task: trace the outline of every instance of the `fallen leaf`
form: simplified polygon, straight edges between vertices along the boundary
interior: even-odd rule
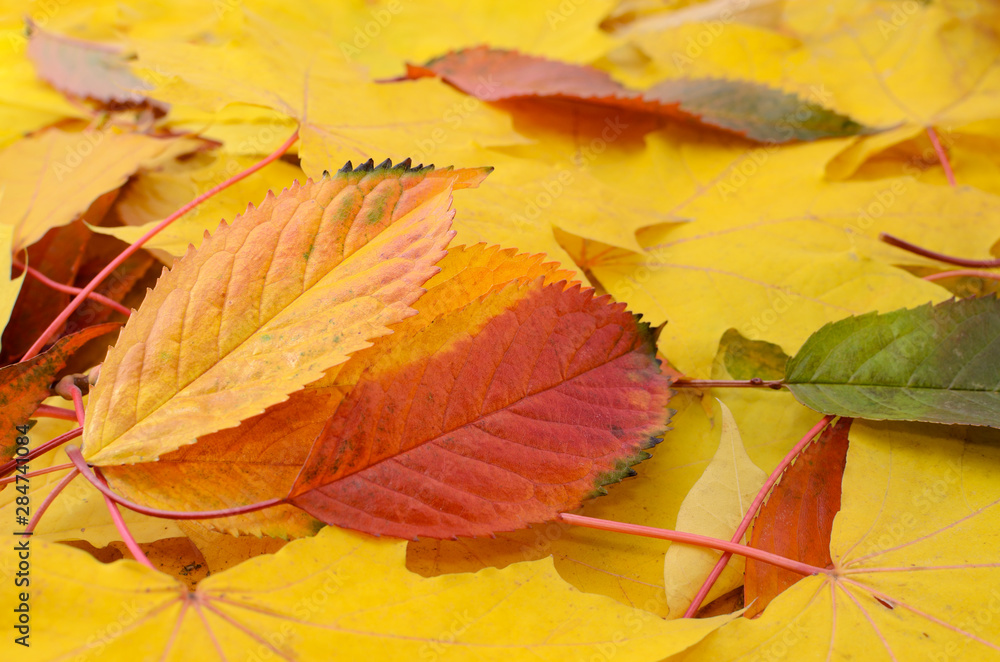
[[[880,420],[918,420],[941,423],[962,423],[1000,427],[997,361],[992,359],[1000,332],[1000,302],[994,296],[979,299],[953,300],[909,310],[900,310],[879,315],[872,313],[827,325],[815,333],[788,363],[785,383],[799,401],[822,413]]]
[[[314,382],[259,415],[245,420],[237,427],[214,432],[153,462],[104,467],[104,473],[115,490],[145,505],[168,510],[218,510],[288,495],[318,435],[353,386],[361,379],[371,359],[393,347],[410,344],[411,338],[446,314],[457,312],[476,299],[513,282],[530,282],[540,277],[548,284],[565,280],[571,274],[557,269],[554,263],[542,263],[542,258],[479,245],[466,249],[453,247],[438,265],[442,270],[426,283],[427,292],[412,305],[418,312],[393,326],[393,334],[374,339],[371,347],[354,354],[348,362],[327,371],[323,378]],[[294,506],[285,505],[251,513],[190,523],[196,528],[204,525],[214,530],[285,538],[314,535],[323,524]]]
[[[89,110],[72,104],[64,96],[40,79],[26,54],[27,40],[24,35],[24,7],[0,7],[0,39],[6,46],[0,50],[0,148],[41,128],[68,118],[89,118]]]
[[[827,428],[798,455],[793,464],[786,469],[754,521],[750,543],[751,547],[823,568],[832,565],[829,548],[833,523],[841,505],[841,485],[848,447],[848,435],[852,420],[844,418]],[[743,616],[751,618],[762,612],[775,597],[803,577],[795,573],[748,557],[746,564],[744,599],[748,606]]]
[[[39,240],[50,228],[68,224],[85,211],[98,196],[119,187],[141,166],[151,163],[171,149],[176,139],[151,137],[135,133],[123,133],[113,129],[73,132],[51,129],[45,132],[21,139],[0,152],[0,179],[6,182],[0,212],[0,223],[14,229],[13,249],[15,253]],[[62,195],[45,195],[43,191],[62,190]]]
[[[103,465],[148,461],[263,411],[370,344],[370,339],[390,332],[385,326],[413,314],[409,304],[416,300],[450,239],[450,204],[452,187],[475,186],[487,171],[411,169],[386,163],[377,168],[370,161],[353,171],[346,167],[330,178],[291,187],[222,229],[165,273],[137,313],[133,314],[103,366],[101,376],[89,402],[83,448],[89,463]],[[330,344],[316,344],[315,337],[333,332]]]
[[[425,580],[404,568],[404,543],[378,540],[328,527],[315,537],[290,544],[272,556],[259,557],[201,581],[193,592],[175,579],[126,560],[103,565],[81,551],[32,539],[32,591],[50,597],[32,604],[31,654],[40,661],[95,653],[107,661],[158,658],[174,660],[199,649],[201,659],[241,659],[248,656],[292,655],[301,660],[328,660],[330,649],[349,657],[434,658],[460,661],[472,650],[484,660],[563,660],[603,650],[621,660],[654,662],[690,646],[733,617],[667,623],[654,616],[617,604],[606,597],[581,594],[560,579],[548,559],[507,568]],[[0,603],[9,614],[17,604],[17,592],[6,591]],[[64,604],[89,604],[72,619],[65,618]],[[9,578],[15,571],[10,553],[3,562],[2,573]],[[549,607],[536,613],[519,608],[523,602]],[[393,591],[373,590],[372,575]],[[18,539],[6,537],[5,547],[13,547]]]
[[[39,404],[52,395],[50,389],[57,373],[64,367],[69,356],[91,339],[118,330],[119,324],[106,324],[89,328],[61,339],[46,351],[26,361],[0,368],[0,424],[2,428],[0,435],[0,462],[5,462],[13,458],[16,448],[15,439],[20,435],[16,427],[28,424]]]
[[[629,467],[649,456],[643,451],[656,443],[667,422],[668,381],[657,370],[650,331],[621,306],[577,286],[565,290],[562,282],[546,286],[538,282],[508,286],[437,322],[424,332],[372,358],[361,379],[322,430],[289,495],[289,501],[327,523],[404,538],[476,536],[550,520],[607,484],[635,474]]]
[[[872,310],[886,310],[945,299],[946,291],[888,265],[930,263],[876,241],[878,231],[907,234],[914,241],[961,254],[984,255],[998,231],[967,222],[973,216],[991,226],[993,197],[970,189],[951,191],[905,179],[862,183],[825,183],[815,174],[839,147],[833,140],[792,146],[773,151],[737,151],[725,143],[709,142],[699,154],[683,135],[665,131],[648,135],[656,176],[662,181],[676,181],[675,201],[665,212],[698,219],[696,223],[659,225],[641,230],[636,237],[645,250],[641,256],[591,242],[566,246],[576,262],[617,299],[626,301],[654,325],[670,320],[660,337],[659,348],[679,370],[692,377],[708,376],[719,338],[732,327],[747,338],[777,343],[785,352],[794,352],[820,323]],[[981,229],[985,230],[977,245],[972,237]],[[776,197],[773,190],[788,192]]]
[[[718,401],[721,413],[721,435],[717,451],[702,475],[688,493],[678,511],[676,530],[730,540],[749,507],[768,475],[754,464],[744,449],[738,428],[730,410],[722,401]],[[670,618],[681,618],[722,554],[716,550],[673,543],[666,552],[664,563],[664,583]],[[705,599],[706,604],[742,584],[744,561],[741,557],[733,556]]]
[[[1000,571],[995,552],[1000,540],[1000,489],[994,477],[1000,469],[1000,448],[995,430],[965,427],[855,422],[852,426],[843,485],[842,507],[834,522],[830,551],[837,574],[807,576],[780,594],[757,619],[737,619],[672,660],[753,660],[787,656],[791,659],[866,660],[909,660],[934,656],[955,659],[1000,660],[1000,641],[992,613],[1000,597]]]
[[[480,3],[472,13],[460,0],[448,0],[427,4],[408,4],[392,0],[351,0],[297,11],[282,3],[261,3],[257,8],[268,20],[293,34],[308,34],[321,25],[327,41],[335,46],[338,61],[365,66],[374,80],[400,74],[407,60],[423,61],[446,51],[485,43],[576,63],[586,63],[600,57],[616,44],[616,39],[600,29],[599,25],[615,4],[615,0],[599,0],[570,4],[562,0],[514,0]]]
[[[26,52],[38,71],[39,76],[63,92],[107,103],[141,103],[146,101],[143,91],[151,88],[151,84],[134,76],[128,68],[121,48],[101,43],[78,39],[48,31],[28,19],[27,23],[30,36]]]
[[[744,380],[756,378],[767,380],[781,380],[785,374],[785,366],[789,358],[778,345],[764,341],[750,340],[744,337],[736,329],[730,329],[721,337],[719,352],[713,365],[711,379],[731,379]]]
[[[554,61],[505,50],[478,47],[443,55],[422,66],[408,65],[408,78],[439,76],[462,91],[484,101],[497,101],[529,97],[559,99],[613,106],[627,111],[651,113],[695,122],[733,132],[757,141],[774,143],[851,135],[872,131],[847,117],[782,91],[754,83],[722,79],[700,79],[665,81],[644,91],[629,90],[598,69]]]

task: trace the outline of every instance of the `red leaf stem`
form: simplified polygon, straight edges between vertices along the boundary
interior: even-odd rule
[[[118,508],[118,506],[107,494],[102,492],[105,504],[114,523],[124,543],[133,556],[135,560],[152,569],[157,570],[149,560],[129,530]],[[98,478],[98,482],[93,483],[98,486],[101,482],[106,489],[108,487],[102,478]],[[74,471],[79,471],[79,469],[74,469]]]
[[[38,508],[35,509],[34,514],[25,531],[32,534],[38,523],[48,508],[55,499],[80,472],[74,468],[70,473],[65,476],[52,490],[46,497]]]
[[[83,427],[78,427],[42,445],[21,458],[21,462],[27,462],[73,439],[82,435]],[[0,476],[5,476],[15,469],[17,465],[17,460],[11,460],[0,466]]]
[[[956,257],[947,255],[926,249],[886,233],[880,233],[879,238],[883,242],[921,256],[947,263],[965,267],[978,268],[989,268],[1000,267],[1000,259],[980,260],[975,260]]]
[[[79,448],[74,445],[66,448],[66,454],[83,476],[89,481],[107,498],[117,504],[139,513],[154,517],[169,519],[184,520],[211,519],[236,515],[257,511],[285,503],[284,499],[277,498],[252,504],[214,511],[197,511],[193,512],[179,511],[168,511],[147,507],[124,498],[112,491],[105,483],[103,477],[98,474],[87,465]]]
[[[49,326],[27,351],[22,360],[26,360],[37,354],[48,341],[97,286],[130,256],[135,253],[151,238],[192,209],[206,200],[235,183],[245,178],[281,157],[298,138],[298,129],[277,150],[253,166],[241,172],[196,198],[162,221],[124,250],[91,280]]]
[[[13,260],[13,265],[26,271],[29,275],[52,289],[69,294],[79,294],[83,289],[59,283],[49,278],[36,269],[25,264],[17,260]],[[96,292],[91,292],[86,296],[95,301],[104,304],[127,316],[131,315],[131,311],[126,307],[104,295]]]
[[[952,168],[946,151],[942,145],[933,127],[928,126],[926,130],[929,138],[934,148],[949,184],[952,188],[956,186],[956,182]]]
[[[32,414],[33,417],[43,417],[75,421],[77,420],[77,416],[74,410],[44,404],[40,404]]]
[[[802,451],[831,421],[834,416],[825,416],[804,435],[786,455],[771,473],[748,508],[744,517],[730,541],[735,543],[741,540],[755,517],[757,512],[767,495],[790,464]],[[685,613],[685,617],[694,617],[708,593],[723,571],[732,555],[726,550],[719,559],[695,596]]]
[[[25,473],[22,477],[30,479],[45,474],[68,469],[74,469],[74,465],[71,463],[67,463]],[[11,483],[15,482],[17,477],[15,476],[12,476],[0,479],[0,485]]]
[[[829,570],[813,566],[737,543],[690,533],[594,518],[568,513],[561,513],[560,518],[570,524],[595,529],[662,539],[716,549],[753,558],[765,563],[769,563],[806,576],[816,574],[830,574]]]

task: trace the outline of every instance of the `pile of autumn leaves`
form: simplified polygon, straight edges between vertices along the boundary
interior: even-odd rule
[[[641,3],[504,3],[491,8],[351,3],[307,10],[258,2],[239,8],[79,7],[71,1],[52,12],[35,7],[32,41],[21,38],[23,6],[4,16],[9,44],[0,71],[22,98],[7,101],[2,210],[12,253],[62,283],[82,286],[117,250],[110,236],[132,241],[185,202],[256,162],[299,128],[292,154],[211,199],[147,244],[163,262],[187,255],[162,277],[147,252],[124,265],[100,292],[138,307],[105,360],[103,348],[70,354],[112,314],[90,302],[63,329],[63,344],[35,359],[34,385],[104,362],[89,403],[81,450],[118,493],[153,508],[202,512],[275,499],[274,507],[191,525],[125,513],[126,522],[154,560],[183,578],[180,556],[155,540],[195,540],[197,561],[213,569],[193,601],[177,579],[124,564],[101,565],[81,552],[44,541],[86,538],[105,559],[119,539],[97,494],[79,478],[52,506],[33,541],[39,659],[86,653],[126,660],[214,649],[222,657],[271,654],[322,660],[331,648],[351,655],[503,658],[730,659],[888,650],[897,657],[958,650],[992,655],[998,647],[973,586],[992,582],[996,454],[976,431],[855,423],[835,536],[809,541],[858,580],[812,576],[785,592],[758,620],[663,621],[663,543],[571,529],[551,521],[630,472],[667,425],[668,382],[657,365],[654,343],[689,376],[733,377],[740,360],[780,379],[786,357],[826,321],[947,298],[945,290],[907,274],[936,266],[877,244],[873,237],[887,230],[956,254],[985,255],[996,235],[992,140],[995,39],[957,8],[900,4],[822,10],[791,2],[783,18],[723,18],[707,3],[673,13]],[[681,393],[667,443],[609,498],[586,502],[589,515],[668,528],[716,446],[721,410]],[[744,435],[724,441],[769,468],[818,417],[780,393],[723,394]],[[4,286],[12,316],[2,346],[13,363],[69,299],[26,277]],[[924,130],[943,126],[959,180],[984,189],[949,190]],[[489,539],[400,543],[350,533],[324,523],[402,538],[484,536],[546,521],[551,523]],[[276,554],[224,569],[282,544],[219,535],[212,530],[302,539]],[[851,84],[898,66],[887,92],[855,92]],[[35,447],[71,426],[45,418],[31,432]],[[34,477],[32,503],[38,504],[66,472]],[[740,585],[743,573],[730,567],[712,598]],[[736,502],[705,517],[740,520],[740,490]],[[710,551],[689,573],[695,585],[716,559]],[[66,605],[87,603],[86,618],[65,620]],[[32,470],[66,462],[62,453],[33,461]],[[670,321],[657,338],[625,306],[656,325]],[[819,502],[817,519],[832,520],[838,506]],[[594,284],[623,304],[598,295],[578,282]],[[817,477],[840,486],[839,471]]]

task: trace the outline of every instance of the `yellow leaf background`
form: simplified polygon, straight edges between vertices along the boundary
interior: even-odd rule
[[[877,242],[880,231],[965,257],[990,258],[1000,233],[999,11],[992,3],[883,1],[751,3],[761,11],[722,13],[720,2],[671,3],[553,0],[478,3],[381,1],[309,4],[225,0],[218,3],[86,0],[49,3],[0,1],[0,120],[2,241],[13,252],[80,214],[96,196],[127,183],[111,213],[125,226],[100,230],[128,240],[190,198],[265,155],[302,125],[294,157],[275,163],[188,217],[153,245],[165,264],[267,193],[368,157],[497,169],[478,189],[457,197],[456,244],[482,242],[547,254],[656,324],[667,322],[658,342],[664,357],[690,377],[709,378],[722,335],[731,328],[792,353],[823,323],[854,314],[944,300],[951,292],[914,276],[941,266]],[[175,635],[168,659],[192,650],[234,658],[277,650],[306,659],[329,659],[331,635],[339,655],[415,657],[425,650],[444,659],[589,659],[613,650],[616,659],[728,660],[779,657],[834,659],[996,659],[1000,645],[995,604],[998,515],[996,432],[957,427],[855,424],[831,551],[846,575],[807,578],[786,591],[757,620],[666,622],[662,559],[669,543],[553,524],[486,539],[412,542],[404,545],[331,530],[206,579],[197,588],[219,611],[185,601],[180,583],[126,561],[106,565],[47,541],[77,539],[102,547],[117,536],[94,492],[77,481],[52,507],[35,538],[37,660],[79,652],[107,659],[158,659]],[[593,108],[514,102],[485,105],[437,81],[377,82],[452,49],[483,43],[600,68],[638,89],[668,78],[717,77],[767,83],[885,130],[873,135],[780,147]],[[23,15],[53,31],[120,45],[135,55],[134,70],[171,109],[155,120],[128,112],[108,118],[39,81],[24,53]],[[583,506],[586,515],[668,528],[715,452],[720,421],[696,392],[675,395],[672,429],[635,478]],[[739,421],[748,455],[761,469],[770,470],[818,417],[782,392],[714,391]],[[140,542],[206,532],[125,513]],[[342,567],[351,590],[321,604],[313,599],[322,571]],[[96,134],[106,137],[60,182],[51,167]],[[926,131],[933,128],[948,151],[959,187],[950,188]],[[40,503],[62,472],[33,480],[32,503]],[[68,428],[40,423],[32,433],[34,447]],[[13,491],[0,493],[0,516],[11,523]],[[282,620],[308,601],[309,621]],[[55,184],[60,196],[32,195]],[[54,454],[32,468],[64,462]],[[8,578],[12,555],[0,557]]]

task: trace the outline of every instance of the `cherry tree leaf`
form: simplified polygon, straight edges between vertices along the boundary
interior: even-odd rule
[[[375,358],[318,437],[288,500],[324,521],[368,532],[409,538],[483,535],[552,519],[561,511],[577,508],[583,498],[633,472],[629,466],[649,456],[643,450],[653,445],[667,424],[668,382],[656,365],[652,333],[621,305],[576,286],[566,289],[561,282],[547,286],[538,280],[525,284],[512,284],[445,318]]]
[[[348,167],[322,180],[293,186],[225,226],[166,271],[124,329],[117,345],[110,351],[88,405],[83,450],[90,463],[102,465],[149,461],[217,430],[230,427],[276,403],[370,344],[370,339],[390,332],[387,326],[414,313],[410,306],[423,292],[420,286],[435,272],[450,236],[451,194],[454,187],[476,186],[488,170],[411,169],[408,164],[374,166],[371,161],[354,170]]]
[[[788,363],[786,384],[801,403],[823,413],[880,420],[917,420],[942,423],[966,423],[1000,428],[1000,303],[994,296],[975,299],[955,300],[882,314],[870,313],[828,324],[815,333]]]
[[[696,122],[735,133],[757,141],[777,143],[854,135],[873,131],[845,116],[781,90],[752,82],[720,79],[697,79],[664,81],[645,91],[629,90],[601,70],[521,54],[517,52],[480,46],[446,54],[421,66],[408,65],[408,78],[439,76],[459,89],[482,100],[495,101],[530,97],[568,100],[606,105]]]

